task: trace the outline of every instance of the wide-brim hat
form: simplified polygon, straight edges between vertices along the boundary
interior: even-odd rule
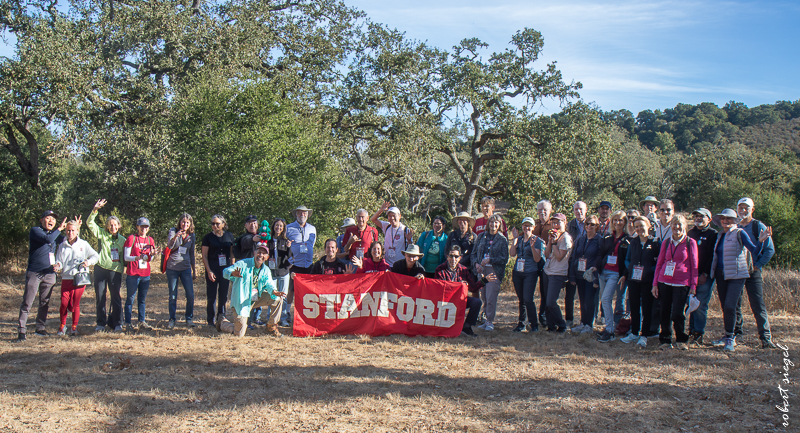
[[[298,211],[307,211],[308,213],[308,217],[309,219],[313,212],[313,211],[314,210],[310,209],[303,205],[302,205],[292,210],[292,214],[295,219],[297,218],[296,213]]]
[[[661,205],[660,204],[660,201],[654,196],[647,196],[647,197],[639,202],[639,205],[640,209],[642,208],[645,203],[653,203],[657,206]]]
[[[468,212],[464,212],[462,211],[457,214],[453,219],[456,223],[459,219],[466,219],[469,223],[470,228],[474,227],[475,223],[475,218],[472,217]]]
[[[409,255],[419,256],[423,256],[424,254],[420,252],[419,246],[415,244],[410,244],[405,251],[401,251],[404,256]]]
[[[739,218],[738,214],[733,209],[727,208],[715,215],[712,220],[715,225],[719,227],[722,227],[720,221],[722,217],[728,217],[736,219]]]

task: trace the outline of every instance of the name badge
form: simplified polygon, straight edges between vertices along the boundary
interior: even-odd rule
[[[55,256],[53,252],[49,252],[48,254],[49,262],[50,266],[51,266],[55,265],[56,261],[55,260]]]
[[[521,259],[523,258],[517,260],[516,269],[517,272],[524,272],[525,266],[525,259]]]
[[[580,258],[578,261],[578,269],[576,269],[580,272],[584,272],[586,269],[586,259],[584,258]]]
[[[617,263],[617,256],[613,255],[609,255],[607,260],[607,264],[612,265],[616,265]]]
[[[301,254],[305,254],[308,252],[308,248],[304,243],[299,246],[299,251]]]
[[[484,255],[483,257],[484,261],[486,259],[490,259],[490,255],[488,253]]]
[[[439,250],[440,250],[438,241],[437,243],[435,240],[432,244],[430,250],[429,248],[429,253],[432,254],[439,254]]]
[[[273,270],[277,269],[276,268],[276,261],[274,257],[273,257],[269,259],[268,264],[269,268]]]
[[[636,281],[641,281],[643,276],[643,266],[639,265],[635,265],[633,268],[633,271],[631,276],[631,280]]]
[[[186,254],[187,250],[187,248],[182,246],[178,248],[178,253],[182,255]]]
[[[664,271],[664,275],[667,276],[671,277],[674,275],[674,271],[676,266],[676,263],[672,261],[668,261],[666,264]]]
[[[357,248],[355,252],[355,256],[359,258],[359,259],[363,259],[364,255],[364,251],[363,248]]]
[[[110,255],[112,262],[119,262],[119,252],[117,248],[112,248],[110,251]]]
[[[395,257],[395,248],[388,248],[387,251],[386,256],[390,259],[394,259]]]
[[[219,266],[227,266],[227,259],[225,255],[223,254],[219,254],[218,256],[218,260]]]
[[[148,264],[148,262],[144,260],[138,260],[138,265],[139,269],[146,269]]]

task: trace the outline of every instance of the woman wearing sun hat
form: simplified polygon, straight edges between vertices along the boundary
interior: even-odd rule
[[[513,332],[522,332],[525,328],[526,319],[531,327],[531,332],[538,331],[538,323],[534,298],[536,283],[539,277],[539,263],[543,258],[544,243],[542,239],[534,235],[535,220],[530,217],[525,217],[522,222],[522,234],[514,226],[512,229],[512,243],[510,249],[510,257],[517,257],[512,273],[512,279],[519,302],[519,310],[518,323]]]
[[[445,251],[451,251],[453,245],[458,245],[461,250],[461,255],[460,264],[466,267],[472,271],[471,260],[471,253],[478,236],[472,230],[475,224],[475,219],[466,212],[459,212],[452,221],[456,228],[448,236]]]
[[[496,313],[496,306],[501,284],[504,277],[505,269],[509,256],[508,240],[501,232],[503,221],[499,214],[494,214],[487,221],[487,231],[480,234],[472,253],[472,259],[473,265],[478,275],[486,275],[495,274],[497,279],[486,284],[481,290],[485,306],[486,322],[478,328],[491,332],[494,328],[493,323]]]
[[[747,250],[753,255],[757,255],[759,251],[746,231],[738,227],[736,222],[738,215],[733,209],[726,209],[714,216],[714,223],[723,229],[718,235],[714,249],[711,270],[711,278],[715,279],[719,300],[723,310],[723,319],[725,331],[725,336],[711,344],[715,346],[722,345],[724,351],[734,351],[735,344],[734,331],[737,304],[742,294],[745,282],[750,275],[749,269],[752,265],[752,259],[748,260]],[[771,230],[763,230],[758,241],[763,244],[771,234]]]

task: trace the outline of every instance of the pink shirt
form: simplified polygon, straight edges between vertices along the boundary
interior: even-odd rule
[[[661,283],[672,285],[688,286],[691,289],[696,289],[698,277],[698,254],[697,245],[695,240],[686,236],[685,239],[676,246],[672,241],[671,237],[662,243],[656,267],[654,284]],[[671,261],[675,263],[675,268],[672,276],[665,275],[667,263]]]

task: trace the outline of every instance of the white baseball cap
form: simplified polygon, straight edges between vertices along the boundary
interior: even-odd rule
[[[745,198],[742,198],[738,201],[737,206],[742,204],[746,204],[750,207],[754,207],[754,202],[751,198],[747,197],[743,197]]]
[[[391,206],[387,211],[387,216],[389,212],[390,213],[395,213],[395,215],[400,216],[401,214],[401,213],[398,207],[394,206]]]

